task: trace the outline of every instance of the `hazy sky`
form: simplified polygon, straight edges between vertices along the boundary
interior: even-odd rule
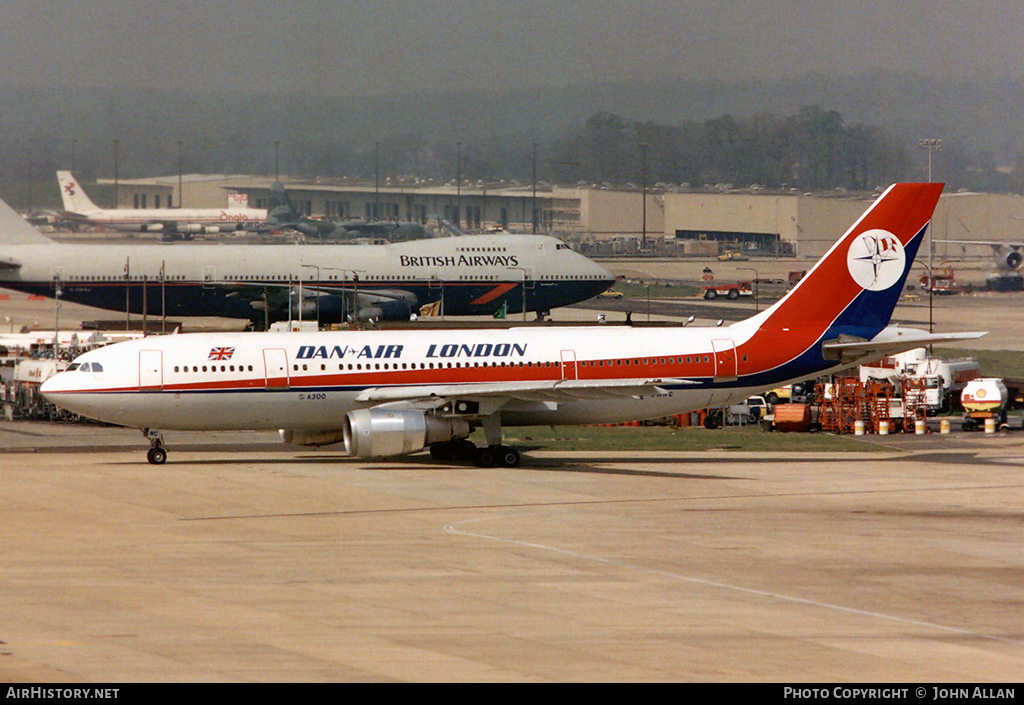
[[[1024,75],[1024,1],[1005,0],[601,0],[554,2],[527,0],[0,0],[0,84],[145,87],[364,95],[429,91],[499,89],[629,80],[775,78],[812,71],[854,73],[878,67],[934,75],[1017,77]]]

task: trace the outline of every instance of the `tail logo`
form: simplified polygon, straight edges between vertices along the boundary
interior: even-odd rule
[[[75,186],[74,182],[68,182],[64,187],[65,192],[69,195],[74,196],[75,192],[74,188]]]
[[[904,248],[897,237],[891,233],[880,229],[867,231],[853,240],[848,251],[847,262],[848,269],[855,282],[864,289],[872,291],[884,291],[900,281],[906,264],[906,254]]]

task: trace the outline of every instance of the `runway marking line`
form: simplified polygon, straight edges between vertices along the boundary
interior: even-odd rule
[[[483,517],[447,524],[444,528],[446,532],[454,535],[500,542],[559,554],[668,578],[679,581],[766,598],[772,599],[898,623],[923,627],[962,636],[967,636],[1016,645],[1024,645],[1024,641],[908,618],[790,595],[751,588],[649,568],[617,560],[582,553],[543,544],[476,533],[456,528],[464,525],[496,519],[493,517]],[[499,517],[503,520],[520,517],[539,516],[535,513]]]

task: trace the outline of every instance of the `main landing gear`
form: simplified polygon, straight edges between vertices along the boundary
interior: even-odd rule
[[[151,446],[147,453],[147,459],[150,464],[161,465],[165,463],[167,458],[167,452],[163,445],[163,440],[162,435],[158,430],[152,429],[143,429],[144,434],[150,442]]]
[[[483,417],[482,423],[487,443],[486,446],[478,447],[467,439],[455,439],[430,445],[430,452],[432,457],[439,460],[472,460],[478,467],[517,467],[521,461],[521,454],[515,449],[501,444],[502,437],[500,417],[500,412],[495,412]]]
[[[521,455],[516,449],[501,445],[491,445],[479,447],[467,439],[455,439],[447,442],[431,444],[430,449],[431,457],[437,460],[447,461],[454,460],[473,461],[478,467],[517,467],[521,461]]]

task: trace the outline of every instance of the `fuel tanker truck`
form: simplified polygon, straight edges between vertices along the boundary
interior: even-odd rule
[[[990,423],[1000,430],[1007,430],[1007,404],[1009,397],[1008,389],[1003,380],[999,378],[977,378],[968,382],[961,393],[961,403],[965,411],[962,422],[962,430],[970,431]]]

